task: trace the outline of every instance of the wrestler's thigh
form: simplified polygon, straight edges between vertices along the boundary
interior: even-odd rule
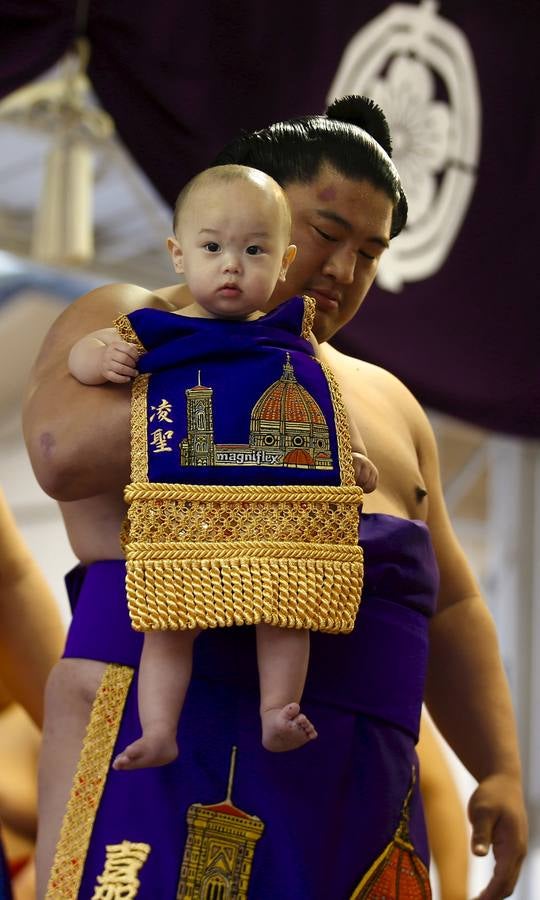
[[[88,718],[96,693],[102,679],[106,664],[100,661],[74,658],[63,658],[56,663],[51,672],[48,679],[45,692],[45,727],[52,717],[74,717],[79,714]]]
[[[40,900],[45,896],[47,884],[61,825],[94,699],[105,669],[105,664],[99,661],[74,658],[66,658],[59,661],[50,673],[45,692],[45,715],[39,769],[39,815],[36,854],[37,887],[36,896]]]

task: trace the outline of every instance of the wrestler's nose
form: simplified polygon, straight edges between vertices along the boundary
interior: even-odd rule
[[[348,248],[344,247],[339,247],[328,257],[323,267],[323,273],[332,277],[340,284],[351,284],[354,279],[355,271],[357,260],[356,254]]]

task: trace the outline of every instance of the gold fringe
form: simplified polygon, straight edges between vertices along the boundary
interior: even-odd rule
[[[292,548],[258,548],[259,559],[252,547],[243,546],[238,548],[235,556],[202,556],[203,549],[196,546],[188,548],[178,544],[178,553],[161,560],[149,547],[150,560],[128,548],[126,590],[133,627],[139,631],[226,627],[236,625],[265,623],[280,627],[319,630],[332,633],[348,633],[354,627],[362,586],[362,552],[360,548],[346,560],[325,559],[306,559],[306,547]],[[213,548],[203,545],[206,553]],[[186,549],[192,557],[186,559]],[[327,547],[329,555],[334,548]]]
[[[223,486],[140,483],[127,486],[124,496],[129,504],[130,536],[126,548],[127,571],[126,588],[133,628],[140,631],[221,627],[259,623],[332,632],[350,632],[354,626],[362,588],[362,552],[357,543],[359,508],[363,494],[357,486]]]
[[[46,894],[45,900],[77,900],[86,857],[96,813],[99,806],[120,724],[127,695],[133,675],[131,667],[109,664],[106,668],[94,702],[64,817]]]

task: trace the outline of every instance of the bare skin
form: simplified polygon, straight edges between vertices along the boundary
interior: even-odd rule
[[[465,813],[451,770],[438,737],[428,717],[423,713],[421,721],[420,736],[417,748],[420,766],[420,786],[424,804],[426,823],[432,855],[439,876],[440,900],[467,900],[467,890],[469,854],[467,828]]]
[[[378,489],[366,497],[364,510],[427,521],[442,575],[437,611],[431,627],[432,646],[427,701],[438,727],[479,783],[469,807],[473,851],[482,856],[493,843],[497,868],[482,895],[483,900],[499,900],[512,892],[526,848],[527,830],[512,709],[493,624],[450,523],[443,500],[435,442],[427,418],[411,394],[396,378],[378,367],[344,356],[326,344],[321,353],[333,370],[379,472]],[[69,349],[84,333],[109,326],[117,315],[147,305],[173,310],[190,301],[183,288],[175,286],[152,293],[128,284],[101,288],[71,305],[52,328],[33,373],[25,407],[24,430],[34,469],[43,488],[62,503],[65,524],[75,552],[83,562],[121,557],[117,531],[123,512],[120,487],[128,481],[129,394],[123,386],[87,387],[78,384],[66,371]],[[368,183],[352,181],[324,168],[312,184],[291,184],[286,190],[293,212],[293,241],[299,249],[284,292],[273,295],[275,304],[294,293],[310,293],[320,305],[313,332],[321,342],[329,338],[356,313],[375,276],[377,259],[388,237],[391,210],[388,198]],[[38,898],[43,896],[61,822],[61,812],[77,760],[85,724],[104,665],[94,661],[61,660],[57,668],[43,755],[41,797],[42,838],[38,863]],[[77,691],[77,720],[67,724],[60,741],[56,738],[59,716]],[[337,213],[345,224],[338,226],[321,216],[321,210]],[[324,234],[333,233],[331,242],[317,231],[324,224]],[[418,487],[428,491],[419,501]]]
[[[54,596],[23,540],[2,493],[0,491],[0,676],[11,697],[22,705],[40,728],[43,721],[43,698],[46,680],[50,671],[57,661],[62,651],[65,631]]]

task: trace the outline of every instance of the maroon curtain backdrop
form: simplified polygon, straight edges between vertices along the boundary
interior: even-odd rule
[[[447,0],[439,14],[462,30],[472,51],[479,81],[482,112],[482,134],[478,178],[464,222],[444,265],[426,280],[407,283],[397,295],[374,286],[359,316],[338,336],[337,347],[377,363],[399,375],[425,404],[490,428],[528,437],[540,436],[540,391],[538,291],[539,109],[539,4],[533,0],[511,3],[494,0]],[[180,186],[242,128],[249,129],[295,115],[322,111],[343,52],[354,34],[393,4],[334,0],[331,4],[284,0],[210,0],[202,4],[182,1],[89,0],[86,32],[93,46],[89,74],[99,99],[114,118],[121,139],[166,200],[172,204]],[[76,3],[59,0],[3,0],[0,34],[0,95],[5,95],[46,70],[69,48],[74,36]]]

